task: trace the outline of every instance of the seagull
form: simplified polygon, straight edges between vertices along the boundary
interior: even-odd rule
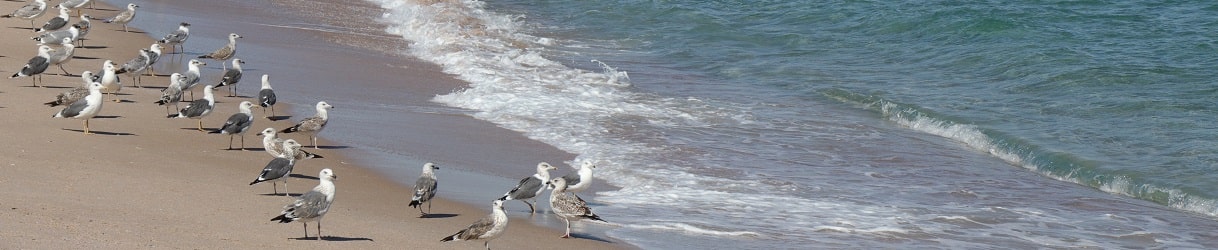
[[[207,85],[204,89],[204,98],[192,101],[187,107],[182,109],[176,114],[170,114],[167,118],[183,118],[198,119],[198,131],[205,131],[202,127],[202,121],[201,119],[211,113],[215,106],[215,102],[212,85]]]
[[[149,57],[147,71],[149,72],[149,76],[156,76],[155,74],[154,67],[159,58],[162,54],[163,46],[154,42],[151,46],[150,44],[148,51],[149,51],[148,56]]]
[[[77,16],[79,17],[83,17],[83,16],[80,10],[86,4],[90,3],[92,1],[90,0],[67,0],[60,4],[60,5],[70,10],[76,10],[77,12]]]
[[[229,33],[229,43],[225,46],[213,52],[197,57],[200,58],[208,58],[220,61],[222,62],[231,59],[235,55],[236,51],[236,39],[243,38],[235,33]],[[227,70],[226,66],[224,69]]]
[[[258,96],[259,104],[262,108],[265,117],[269,119],[274,116],[274,110],[273,105],[277,102],[276,96],[269,82],[269,76],[265,74],[262,77],[262,86]],[[267,107],[271,107],[271,116],[265,116]]]
[[[58,16],[47,21],[41,28],[35,29],[35,32],[43,32],[57,30],[67,26],[70,17],[69,13],[69,9],[65,8],[63,4],[60,4],[54,7],[59,9],[59,16]]]
[[[84,47],[84,39],[91,29],[91,23],[90,19],[93,18],[87,14],[82,14],[79,22],[75,24],[78,28],[78,34],[75,39],[76,41],[80,41],[81,47]]]
[[[119,78],[116,73],[116,66],[111,60],[107,60],[103,62],[103,69],[99,77],[98,81],[108,90],[110,90],[110,95],[115,95],[114,102],[120,102],[116,95],[117,92],[121,90],[122,86]]]
[[[182,90],[185,91],[190,91],[192,100],[194,99],[193,94],[192,88],[197,85],[200,80],[200,66],[205,66],[205,63],[196,59],[191,59],[188,64],[188,71],[183,74],[183,80],[184,84]]]
[[[49,32],[43,33],[30,39],[40,42],[38,44],[50,44],[62,42],[64,38],[71,38],[73,42],[78,36],[79,38],[81,26],[75,24],[65,30],[60,30]]]
[[[30,20],[31,26],[31,30],[35,29],[34,23],[34,19],[35,19],[44,15],[47,8],[47,4],[45,0],[36,0],[33,2],[25,5],[18,9],[13,11],[12,14],[4,15],[0,17],[7,18],[15,17]]]
[[[108,23],[117,23],[123,25],[124,32],[128,32],[127,24],[134,19],[136,14],[136,10],[139,6],[133,3],[129,3],[126,10],[120,13],[114,17],[104,20],[103,22]]]
[[[292,154],[293,150],[290,149],[300,148],[300,144],[293,140],[288,140],[283,143],[290,150],[285,150],[285,155],[278,156],[271,160],[264,168],[256,179],[248,185],[252,185],[263,182],[277,180],[281,180],[284,184],[286,190],[287,179],[294,167],[295,159]],[[273,182],[272,183],[274,189],[275,187],[274,194],[278,194],[277,189]],[[285,196],[289,195],[285,191]]]
[[[163,106],[167,104],[171,103],[175,106],[173,110],[179,110],[178,104],[181,100],[182,95],[183,93],[182,88],[185,84],[182,80],[182,74],[178,73],[173,73],[170,77],[170,83],[166,89],[162,90],[162,94],[159,100],[155,103]],[[168,113],[169,111],[168,106],[166,106]]]
[[[294,221],[298,221],[304,223],[305,237],[307,239],[307,222],[317,222],[317,241],[322,239],[320,220],[328,211],[334,200],[335,188],[333,181],[337,178],[334,174],[332,170],[327,168],[320,171],[319,175],[320,183],[310,191],[302,195],[293,203],[286,206],[279,216],[271,219],[271,221],[278,221],[281,223],[289,223]]]
[[[571,173],[562,177],[568,185],[566,189],[568,192],[575,193],[585,190],[590,186],[593,179],[593,175],[592,170],[597,167],[590,161],[584,161],[579,169],[575,173]]]
[[[185,22],[181,22],[177,30],[165,35],[163,39],[162,39],[157,42],[171,46],[175,53],[181,54],[184,49],[184,44],[189,37],[189,30],[190,24]],[[181,46],[182,48],[180,51],[177,46]]]
[[[468,240],[484,240],[486,249],[490,250],[489,241],[499,237],[505,232],[509,221],[503,206],[503,200],[494,200],[492,203],[492,213],[454,234],[441,239],[441,242]]]
[[[274,157],[284,157],[286,149],[285,140],[281,139],[277,137],[277,131],[273,128],[267,128],[257,135],[259,136],[263,136],[263,141],[264,151],[270,154]],[[324,158],[323,156],[311,153],[298,148],[292,154],[293,158],[298,161],[300,160],[316,158]]]
[[[556,178],[550,181],[553,188],[551,193],[550,200],[551,207],[554,214],[563,219],[566,223],[566,231],[562,238],[570,238],[570,225],[572,220],[590,219],[605,222],[600,217],[593,213],[584,200],[572,193],[565,193],[567,188],[567,184],[564,178]]]
[[[46,45],[40,45],[38,55],[30,59],[26,65],[19,71],[13,74],[10,78],[25,77],[30,76],[32,80],[33,86],[38,87],[37,82],[33,76],[37,76],[37,79],[40,80],[42,76],[38,76],[44,72],[50,66],[50,53],[57,51]]]
[[[312,146],[316,149],[318,148],[316,144],[317,136],[325,127],[328,122],[328,110],[334,107],[324,101],[316,103],[316,115],[301,121],[294,126],[281,130],[282,133],[290,133],[299,132],[309,134],[311,137]]]
[[[140,80],[142,74],[150,65],[151,56],[150,55],[152,52],[147,49],[140,49],[139,54],[134,58],[128,61],[115,71],[116,74],[126,74],[132,77],[133,81],[137,87],[142,88]]]
[[[72,38],[63,38],[63,44],[49,54],[49,60],[51,65],[55,65],[59,67],[64,73],[63,75],[71,75],[63,68],[63,64],[71,60],[74,54],[75,46],[72,42]]]
[[[243,71],[240,65],[246,62],[237,58],[232,58],[232,64],[234,68],[227,69],[222,77],[221,82],[216,87],[230,86],[230,93],[229,97],[233,97],[237,95],[235,89],[237,84],[242,79]]]
[[[230,116],[223,126],[210,133],[219,133],[227,135],[230,135],[229,151],[232,149],[231,145],[234,134],[241,137],[241,150],[245,152],[244,141],[244,134],[250,127],[254,121],[251,109],[254,105],[248,101],[243,101],[238,105],[239,112]]]
[[[90,71],[84,71],[81,75],[84,85],[61,93],[57,95],[55,100],[44,104],[52,107],[70,104],[85,97],[90,93],[89,86],[93,83],[92,78],[94,74]]]
[[[522,179],[515,188],[506,193],[498,200],[519,200],[527,204],[530,208],[530,213],[535,213],[534,203],[528,202],[531,200],[535,200],[537,195],[540,195],[543,191],[543,187],[547,184],[550,177],[549,171],[556,169],[556,168],[545,162],[541,162],[536,166],[537,174]]]
[[[417,207],[422,215],[425,215],[431,212],[431,199],[435,196],[437,189],[437,180],[433,171],[440,168],[431,162],[424,164],[422,173],[415,183],[414,188],[415,191],[408,206]],[[420,205],[425,202],[428,203],[428,212],[424,213]]]
[[[102,107],[102,94],[100,90],[105,87],[99,83],[90,83],[89,88],[89,93],[85,98],[75,101],[57,113],[53,115],[53,117],[62,118],[71,118],[84,120],[84,128],[83,132],[86,134],[91,134],[88,121],[98,113]]]

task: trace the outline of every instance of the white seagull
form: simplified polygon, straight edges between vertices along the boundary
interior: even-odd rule
[[[38,87],[37,82],[33,76],[38,76],[36,80],[41,80],[41,75],[50,65],[51,53],[56,51],[54,49],[46,45],[40,45],[38,55],[30,59],[22,69],[10,76],[10,78],[26,77],[29,76],[32,80],[33,86]]]
[[[187,72],[183,73],[183,78],[184,84],[182,88],[183,91],[189,91],[191,94],[191,99],[194,100],[193,91],[193,87],[197,85],[201,81],[200,66],[206,66],[206,63],[205,63],[196,59],[191,59],[188,64],[188,68]]]
[[[114,96],[113,102],[122,102],[117,97],[116,93],[122,89],[122,85],[120,80],[116,73],[117,67],[112,60],[107,60],[103,62],[103,69],[100,73],[98,81],[108,90],[109,94]]]
[[[431,212],[431,199],[435,196],[437,189],[437,179],[433,171],[440,168],[433,163],[427,162],[429,163],[424,164],[422,172],[419,178],[417,179],[413,189],[414,193],[408,206],[417,207],[422,215],[426,215]],[[424,213],[421,206],[422,203],[428,203],[428,212]]]
[[[229,97],[237,96],[236,91],[236,86],[242,78],[243,72],[241,65],[245,63],[245,61],[237,58],[232,58],[232,64],[233,68],[227,69],[222,77],[220,82],[217,87],[229,86],[230,90],[230,94]]]
[[[187,118],[200,120],[198,122],[198,131],[205,131],[202,126],[202,118],[213,112],[215,105],[215,100],[213,92],[213,85],[207,85],[204,89],[204,98],[192,101],[187,107],[182,109],[176,114],[169,115],[168,118]]]
[[[597,167],[590,161],[584,161],[581,165],[577,172],[571,173],[562,177],[568,185],[566,189],[568,192],[575,193],[585,190],[590,187],[593,179],[593,174],[592,170]]]
[[[63,75],[71,75],[63,68],[63,64],[71,60],[74,54],[75,45],[72,41],[72,38],[63,38],[63,44],[54,49],[56,50],[48,55],[50,55],[49,61],[51,65],[55,65],[59,67],[64,73]]]
[[[320,183],[310,191],[302,195],[294,202],[286,206],[279,216],[271,219],[271,221],[278,221],[281,223],[287,223],[298,221],[304,223],[305,238],[308,237],[307,228],[307,222],[316,222],[317,226],[317,240],[321,240],[322,236],[320,222],[323,216],[326,215],[334,200],[335,192],[335,186],[333,182],[337,177],[334,175],[332,170],[327,168],[320,171],[319,175]]]
[[[90,93],[84,98],[76,101],[66,107],[57,113],[53,115],[53,117],[62,118],[71,118],[83,120],[84,128],[83,132],[86,134],[91,134],[89,127],[89,119],[93,118],[102,109],[102,93],[99,91],[104,87],[99,83],[91,83],[89,86]]]
[[[509,221],[503,206],[503,200],[494,200],[492,203],[492,213],[454,234],[441,239],[441,242],[469,240],[485,240],[484,246],[489,250],[489,241],[499,237],[505,232]]]
[[[226,135],[230,135],[229,150],[232,150],[232,140],[234,136],[241,136],[241,150],[245,152],[244,141],[244,135],[252,125],[254,120],[252,114],[251,108],[254,106],[250,101],[242,101],[238,107],[240,112],[231,115],[221,127],[210,133],[218,133]]]
[[[274,118],[274,110],[273,105],[276,104],[277,100],[276,96],[269,82],[269,76],[265,74],[262,77],[261,89],[258,94],[259,106],[261,106],[265,117],[269,119]],[[271,115],[266,117],[266,110],[267,106],[271,108]]]
[[[178,29],[168,34],[162,39],[157,42],[164,44],[170,45],[174,52],[180,54],[184,51],[184,44],[189,37],[189,31],[190,23],[183,22],[179,25]],[[181,46],[181,49],[178,49],[178,46]]]
[[[323,130],[328,122],[328,110],[334,107],[324,101],[321,101],[316,104],[316,115],[312,117],[304,119],[292,127],[281,130],[282,133],[291,133],[298,132],[308,134],[311,138],[312,146],[317,150],[317,134]]]
[[[15,17],[30,20],[31,30],[34,30],[34,19],[42,16],[46,12],[47,6],[47,2],[44,0],[36,0],[33,2],[25,5],[15,10],[11,14],[0,16],[0,17],[7,18]]]
[[[288,178],[294,167],[295,159],[292,155],[296,148],[300,148],[300,144],[293,140],[288,140],[283,143],[287,149],[284,155],[278,156],[271,160],[264,168],[256,179],[248,185],[252,185],[263,182],[278,180],[284,183],[285,189],[285,196],[289,194],[286,193],[286,186]],[[274,194],[278,194],[277,189],[273,181]]]
[[[556,168],[545,162],[540,162],[536,168],[536,174],[525,178],[520,181],[516,187],[504,194],[499,200],[519,200],[527,204],[530,208],[530,213],[535,213],[534,203],[529,201],[535,201],[537,195],[540,195],[543,191],[546,184],[548,184],[550,177],[549,171],[556,169]]]
[[[65,8],[63,4],[60,4],[55,7],[59,9],[59,14],[58,16],[47,21],[42,27],[35,30],[35,32],[44,32],[49,31],[58,30],[66,26],[70,20],[69,9]]]

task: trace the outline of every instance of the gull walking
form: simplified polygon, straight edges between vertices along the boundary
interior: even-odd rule
[[[64,43],[56,48],[54,52],[50,53],[49,62],[51,65],[55,65],[59,67],[64,73],[63,75],[70,75],[70,73],[63,68],[63,64],[71,60],[74,54],[75,46],[72,42],[72,38],[63,38]]]
[[[276,104],[277,100],[276,96],[269,82],[269,76],[265,74],[262,76],[262,80],[261,89],[258,96],[259,104],[262,108],[262,112],[264,113],[264,117],[270,119],[274,116],[274,110],[273,105]],[[267,106],[271,108],[271,115],[266,117],[266,110]]]
[[[182,88],[184,84],[182,75],[179,73],[173,73],[170,77],[170,82],[167,88],[163,90],[160,99],[155,103],[162,106],[166,106],[167,112],[170,112],[167,105],[171,103],[175,106],[173,110],[179,110],[178,104],[181,100],[183,92]]]
[[[89,126],[89,119],[93,118],[102,109],[102,94],[100,90],[105,87],[98,83],[91,83],[89,86],[90,93],[84,98],[76,101],[72,103],[57,113],[53,115],[53,117],[60,118],[71,118],[83,120],[84,130],[82,131],[86,134],[91,134]]]
[[[243,60],[236,58],[232,58],[232,64],[233,68],[227,69],[222,77],[220,82],[217,87],[229,86],[230,92],[229,97],[237,96],[236,91],[236,86],[242,78],[243,72],[241,65],[245,63]]]
[[[166,35],[160,40],[158,42],[163,44],[170,45],[170,47],[175,53],[180,54],[184,51],[184,44],[189,37],[189,31],[190,23],[183,22],[179,25],[178,29]],[[181,49],[177,48],[181,45]]]
[[[414,188],[414,193],[408,206],[417,207],[422,215],[428,215],[431,211],[431,199],[435,196],[437,189],[437,181],[434,171],[440,168],[431,162],[424,164],[422,172],[420,176],[416,181]],[[425,214],[420,206],[423,202],[428,204],[428,209]]]
[[[563,219],[566,223],[566,231],[562,238],[570,238],[571,221],[577,221],[583,219],[595,220],[605,222],[599,216],[593,213],[584,200],[572,193],[565,193],[567,188],[567,184],[564,178],[556,178],[550,181],[553,188],[550,198],[551,207],[555,215]]]
[[[328,122],[328,110],[334,107],[324,101],[316,103],[316,114],[312,117],[304,119],[292,127],[281,130],[282,133],[291,133],[298,132],[308,134],[311,138],[311,145],[316,149],[318,148],[316,142],[317,138],[317,134],[323,130]]]
[[[129,3],[126,10],[125,10],[114,17],[105,20],[102,22],[109,23],[115,23],[123,25],[124,32],[129,32],[127,25],[130,22],[135,18],[136,14],[136,10],[139,6],[133,3]]]
[[[516,187],[504,194],[499,200],[520,200],[528,205],[531,213],[535,213],[535,207],[533,201],[535,202],[536,196],[542,193],[546,184],[548,184],[550,177],[549,170],[557,169],[546,162],[542,162],[537,165],[535,174],[520,181]]]
[[[283,183],[285,187],[285,191],[284,196],[288,195],[286,192],[286,186],[288,178],[294,167],[295,161],[296,161],[292,154],[296,148],[300,148],[300,144],[293,140],[288,140],[283,143],[288,150],[285,150],[285,154],[274,158],[267,164],[256,179],[248,185],[252,185],[263,182],[278,180]],[[273,181],[274,194],[278,194],[277,187]]]
[[[264,151],[273,156],[274,157],[284,157],[289,154],[285,153],[288,149],[285,144],[286,140],[277,137],[277,131],[273,128],[267,128],[257,135],[259,136],[263,136],[263,141]],[[300,160],[316,158],[324,158],[323,156],[311,153],[298,148],[291,153],[291,154],[295,160],[299,161]]]
[[[213,111],[215,105],[215,101],[213,91],[213,86],[207,85],[204,89],[204,98],[192,101],[187,107],[182,109],[176,114],[169,115],[168,118],[183,118],[198,119],[198,131],[205,131],[202,126],[202,119]]]
[[[226,135],[230,135],[229,150],[233,149],[231,145],[234,136],[241,136],[241,150],[245,152],[244,141],[244,135],[254,122],[251,109],[254,105],[248,101],[242,101],[238,107],[240,112],[231,115],[222,127],[210,133],[218,133]]]
[[[87,96],[90,92],[90,85],[95,82],[92,81],[93,75],[92,71],[85,71],[80,75],[83,80],[83,85],[61,93],[57,95],[55,100],[43,104],[53,107],[70,104]]]
[[[566,191],[573,193],[577,193],[587,189],[590,186],[593,179],[593,174],[592,170],[597,167],[590,161],[584,161],[581,165],[577,172],[571,173],[562,177],[565,181],[567,185]]]
[[[46,45],[41,45],[37,56],[31,58],[23,68],[16,73],[15,73],[9,78],[27,77],[31,77],[33,86],[38,87],[37,82],[41,80],[41,74],[49,67],[50,63],[51,53],[57,51]]]
[[[481,240],[485,241],[484,245],[487,250],[490,250],[489,241],[500,237],[506,230],[509,221],[503,206],[503,200],[494,200],[491,207],[492,213],[482,218],[465,228],[452,235],[442,238],[440,242],[457,241],[462,241]]]
[[[286,206],[279,216],[271,219],[271,221],[278,221],[281,223],[287,223],[298,221],[304,223],[305,237],[308,238],[308,222],[316,222],[317,226],[317,240],[321,240],[322,236],[320,222],[323,216],[326,215],[334,200],[335,192],[335,186],[333,182],[337,177],[334,175],[332,170],[327,168],[320,171],[319,175],[320,183],[310,191],[302,195],[294,202]]]
[[[31,30],[35,29],[34,23],[34,19],[38,18],[45,14],[47,7],[47,2],[44,0],[36,0],[33,2],[25,5],[15,10],[11,14],[0,16],[0,17],[7,18],[15,17],[30,20]]]
[[[216,60],[221,62],[223,67],[223,62],[229,60],[235,55],[236,51],[236,39],[243,38],[235,33],[229,33],[229,43],[223,47],[216,50],[208,54],[202,55],[197,58],[208,58]],[[226,66],[224,69],[227,70]]]
[[[59,4],[55,8],[59,9],[59,14],[58,16],[47,21],[41,28],[35,29],[35,32],[42,32],[58,30],[64,27],[69,23],[70,17],[69,13],[69,9],[65,8],[63,4]]]

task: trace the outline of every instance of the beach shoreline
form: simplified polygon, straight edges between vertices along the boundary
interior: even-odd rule
[[[239,247],[244,248],[283,247],[328,248],[337,247],[390,248],[408,245],[426,248],[482,247],[480,243],[440,243],[437,239],[455,232],[490,212],[487,205],[473,206],[445,199],[445,173],[441,169],[441,193],[435,205],[437,218],[417,218],[417,211],[407,206],[410,188],[401,181],[364,166],[362,160],[345,157],[342,139],[320,141],[325,148],[310,151],[327,157],[300,161],[286,190],[298,194],[317,184],[313,177],[322,168],[334,168],[338,193],[334,207],[323,223],[324,242],[306,241],[297,225],[281,225],[267,220],[292,199],[268,195],[268,184],[245,185],[271,157],[260,151],[260,138],[253,135],[265,127],[284,128],[312,114],[310,102],[323,98],[284,97],[292,107],[279,106],[280,116],[291,110],[292,118],[274,122],[259,118],[245,139],[248,152],[224,150],[224,136],[193,132],[194,119],[164,119],[164,108],[152,104],[168,81],[164,74],[182,71],[183,59],[161,58],[171,60],[157,66],[157,77],[144,77],[143,84],[155,88],[132,88],[128,77],[119,97],[123,102],[105,102],[100,116],[89,124],[95,135],[81,135],[79,120],[49,118],[57,109],[40,105],[58,93],[81,82],[78,77],[43,75],[47,88],[28,88],[29,78],[8,79],[0,89],[2,111],[13,117],[0,123],[12,143],[2,146],[6,153],[0,159],[10,174],[0,177],[0,211],[0,225],[6,248],[139,248],[162,247],[187,248]],[[123,33],[120,26],[95,21],[87,43],[92,48],[76,50],[78,57],[64,66],[72,73],[100,68],[101,60],[110,59],[122,64],[163,32]],[[622,242],[604,238],[558,239],[559,231],[519,219],[519,203],[508,206],[513,218],[508,233],[490,244],[498,248],[631,248]],[[32,36],[23,19],[4,19],[0,34],[16,39],[3,39],[4,49],[0,61],[0,71],[8,75],[22,66],[35,47],[23,37]],[[293,74],[270,66],[251,66],[240,87],[247,92],[257,86],[257,75],[270,74],[277,89],[290,89]],[[230,114],[241,99],[225,97],[227,90],[217,90],[217,111],[203,119],[204,127],[215,128]],[[196,24],[184,58],[211,49],[205,38],[220,39],[218,33]],[[418,153],[418,158],[456,165],[477,163],[448,158],[452,153]],[[145,17],[166,29],[176,28],[176,22],[148,15],[137,17],[137,28]],[[112,16],[117,8],[107,6],[85,12],[98,18]],[[208,61],[204,81],[219,77],[218,62]],[[249,42],[242,55],[258,54],[257,42]],[[12,10],[24,3],[0,1],[0,9]],[[335,127],[358,127],[358,122],[335,121]],[[529,157],[518,157],[512,166],[533,160]],[[435,71],[421,79],[447,77]],[[340,129],[329,129],[323,136],[345,133]],[[144,4],[142,12],[158,7],[154,4]],[[271,62],[250,58],[251,62],[267,65]],[[351,109],[337,104],[338,113]],[[415,171],[422,165],[402,167]],[[248,34],[250,40],[267,39]],[[299,136],[285,135],[292,139],[307,140]],[[46,72],[59,73],[56,66]],[[565,160],[557,157],[545,161]]]

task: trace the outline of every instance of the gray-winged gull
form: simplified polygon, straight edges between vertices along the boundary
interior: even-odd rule
[[[35,32],[43,32],[57,30],[67,26],[70,21],[69,9],[65,8],[63,4],[61,4],[54,7],[59,9],[59,15],[47,21],[41,28],[35,29]]]
[[[118,14],[114,17],[105,20],[102,22],[109,23],[117,23],[123,25],[124,32],[128,32],[127,24],[135,18],[136,14],[136,10],[139,6],[133,3],[129,3],[126,9]]]
[[[417,207],[422,215],[425,215],[431,212],[431,200],[435,195],[437,191],[437,179],[433,171],[440,168],[433,163],[427,162],[429,163],[424,164],[422,172],[420,176],[413,187],[414,193],[408,206]],[[424,213],[421,206],[422,203],[428,203],[428,211]]]
[[[117,97],[116,93],[122,89],[122,85],[120,80],[116,73],[117,67],[112,60],[107,60],[103,62],[103,69],[100,73],[99,79],[97,81],[101,83],[109,93],[109,94],[114,96],[113,102],[120,102],[121,100]]]
[[[132,80],[137,88],[142,88],[140,79],[142,75],[143,71],[147,70],[151,61],[151,54],[152,52],[147,49],[140,49],[137,56],[120,66],[115,72],[117,74],[125,74],[131,76]]]
[[[242,101],[238,106],[239,112],[232,115],[226,120],[225,124],[215,131],[210,133],[220,133],[226,135],[230,135],[229,149],[232,149],[231,145],[234,136],[241,136],[241,150],[245,152],[244,141],[244,135],[252,125],[254,121],[251,109],[254,105],[248,101]]]
[[[53,117],[62,118],[71,118],[83,120],[84,128],[83,132],[86,134],[91,134],[88,121],[96,115],[102,109],[102,94],[100,90],[104,87],[99,83],[91,83],[89,88],[91,93],[84,98],[76,101],[66,107],[57,113],[53,115]]]
[[[334,107],[324,101],[321,101],[316,104],[316,114],[312,117],[304,119],[292,127],[281,130],[282,133],[293,133],[298,132],[308,134],[311,138],[311,145],[316,149],[318,148],[316,142],[317,138],[317,134],[323,130],[328,122],[328,110]]]
[[[61,43],[64,38],[72,38],[72,42],[79,36],[80,32],[80,26],[75,24],[67,29],[54,31],[50,32],[42,33],[30,39],[37,41],[40,44],[52,44]]]
[[[256,135],[263,136],[263,141],[264,151],[275,157],[284,157],[285,153],[287,149],[284,143],[286,140],[278,138],[277,131],[273,128],[266,128],[260,133]],[[311,153],[299,148],[297,148],[292,154],[294,159],[298,161],[300,160],[316,158],[324,158],[323,156]]]
[[[174,73],[170,75],[170,82],[167,88],[162,90],[162,93],[160,99],[154,103],[162,106],[166,106],[167,112],[170,112],[167,105],[171,103],[175,106],[173,110],[179,110],[178,104],[181,100],[183,92],[182,88],[184,84],[181,73]]]
[[[93,73],[90,71],[85,71],[80,75],[83,80],[83,85],[61,93],[57,95],[55,100],[44,104],[52,107],[70,104],[85,97],[90,94],[89,86],[93,83],[92,79]]]
[[[155,65],[158,61],[162,54],[163,46],[157,43],[153,43],[153,44],[149,46],[149,50],[148,57],[149,57],[147,71],[149,76],[156,76],[154,68]]]
[[[10,76],[10,78],[27,77],[31,77],[33,86],[37,87],[37,80],[41,80],[41,74],[50,66],[50,54],[56,50],[46,45],[41,45],[38,51],[38,55],[30,59],[22,69]]]
[[[296,221],[303,223],[305,232],[305,238],[308,237],[307,228],[307,222],[315,222],[317,225],[317,240],[321,240],[322,237],[320,221],[327,213],[334,200],[335,192],[335,186],[333,182],[337,178],[331,169],[327,168],[320,171],[319,175],[320,183],[310,191],[302,195],[294,202],[286,206],[279,216],[271,219],[271,221],[278,221],[281,223],[288,223]]]
[[[583,219],[595,220],[605,222],[600,217],[593,213],[584,200],[572,193],[565,193],[567,188],[567,184],[564,178],[556,178],[550,181],[553,188],[551,193],[550,200],[551,207],[554,214],[563,219],[566,223],[566,231],[562,238],[569,238],[571,221],[577,221]]]
[[[45,14],[47,7],[47,2],[44,0],[34,0],[36,1],[27,4],[15,10],[11,14],[0,16],[0,17],[7,18],[15,17],[30,20],[31,31],[35,29],[34,23],[34,19],[35,19]]]
[[[258,95],[259,104],[262,108],[265,117],[269,119],[274,116],[274,110],[273,106],[277,103],[277,98],[269,82],[269,76],[265,74],[262,77],[262,81],[261,88]],[[271,108],[271,115],[266,117],[266,110],[267,106]]]
[[[204,98],[192,101],[188,106],[182,109],[176,114],[169,115],[168,118],[183,118],[198,119],[198,131],[205,131],[202,126],[202,118],[208,115],[214,110],[215,102],[212,85],[207,85],[204,89]]]
[[[236,91],[236,86],[242,78],[243,72],[241,65],[246,62],[237,58],[232,58],[232,64],[233,68],[227,69],[224,73],[219,84],[217,84],[217,87],[229,86],[230,92],[229,97],[237,96]]]
[[[63,75],[70,75],[70,73],[63,68],[63,64],[64,64],[71,60],[74,54],[75,49],[75,45],[71,42],[72,38],[63,38],[64,43],[56,48],[54,52],[50,53],[49,61],[50,65],[54,65],[59,67],[64,73]]]
[[[288,150],[285,150],[285,154],[274,158],[267,164],[256,179],[248,185],[252,185],[263,182],[278,180],[284,183],[285,190],[288,178],[294,167],[295,161],[294,157],[292,156],[293,148],[299,148],[300,144],[294,140],[288,140],[284,142],[285,146]],[[273,181],[274,194],[278,194],[277,189]],[[285,196],[287,195],[286,191]]]
[[[597,167],[590,161],[584,161],[576,172],[568,174],[562,177],[567,183],[566,191],[573,193],[581,192],[591,186],[591,183],[593,179],[593,174],[592,170]]]
[[[194,100],[193,91],[193,87],[197,85],[201,81],[200,67],[207,64],[196,59],[191,59],[188,64],[188,70],[182,74],[184,83],[183,88],[182,86],[183,91],[189,91],[191,94],[191,99]]]
[[[213,52],[203,55],[202,55],[197,58],[208,58],[220,61],[223,67],[223,62],[229,60],[235,55],[236,51],[236,39],[243,37],[234,33],[230,33],[228,39],[229,39],[229,43]],[[227,70],[226,65],[223,69]]]
[[[74,25],[78,28],[78,33],[75,40],[80,42],[80,46],[84,48],[84,41],[86,36],[91,29],[91,22],[90,20],[92,17],[86,14],[82,14],[80,19],[82,19]]]
[[[481,240],[485,241],[484,246],[489,250],[489,241],[500,237],[506,230],[509,221],[503,206],[503,200],[493,200],[491,209],[492,213],[480,219],[467,227],[452,235],[442,238],[440,242],[457,241],[463,241]]]
[[[163,44],[170,45],[174,52],[178,54],[182,53],[184,49],[184,43],[188,40],[189,36],[189,31],[190,23],[183,22],[179,25],[178,29],[166,35],[160,40],[158,42]],[[181,46],[181,49],[178,49],[178,46]]]
[[[60,4],[70,10],[75,10],[77,11],[77,15],[78,17],[83,16],[80,10],[82,8],[87,4],[91,2],[91,0],[67,0]]]
[[[542,193],[550,178],[549,170],[557,169],[546,162],[542,162],[537,165],[535,174],[520,181],[516,187],[504,194],[499,200],[519,200],[527,204],[530,208],[530,213],[535,213],[534,203],[529,201],[531,200],[535,202],[536,196]]]

